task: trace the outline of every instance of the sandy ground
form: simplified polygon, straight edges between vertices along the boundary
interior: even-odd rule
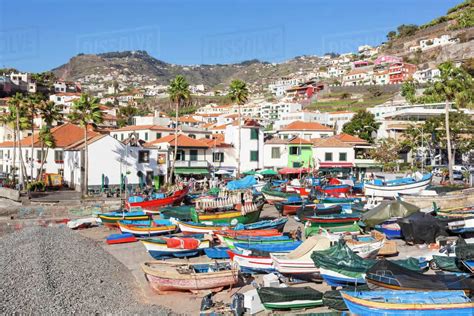
[[[196,315],[200,309],[201,300],[205,293],[199,294],[183,293],[177,292],[172,294],[160,295],[154,292],[148,285],[140,266],[142,262],[154,260],[146,251],[144,246],[140,242],[134,243],[111,245],[105,244],[105,237],[116,231],[101,226],[88,229],[77,231],[81,234],[97,241],[103,248],[120,261],[129,269],[136,279],[138,283],[139,289],[143,294],[144,303],[148,303],[160,305],[167,307],[178,313]],[[232,295],[238,292],[243,293],[254,288],[249,284],[241,284],[231,289],[224,290],[214,296],[214,301],[230,302]],[[416,246],[411,247],[405,246],[403,241],[397,241],[400,254],[397,258],[404,258],[415,255],[420,254],[420,248]],[[323,283],[308,282],[295,285],[296,286],[310,286],[322,292],[330,290],[330,287]],[[262,218],[274,218],[279,217],[275,207],[266,205],[262,214]],[[285,227],[285,231],[295,230],[300,224],[291,217]],[[190,258],[188,262],[205,262],[210,260],[205,256],[201,256],[196,258]],[[324,312],[329,310],[325,307],[321,307],[313,309],[309,309],[304,312]],[[262,275],[257,275],[255,281],[260,284],[263,284]],[[261,313],[261,315],[270,314],[269,310]],[[183,261],[188,259],[174,259],[171,261]],[[288,312],[281,312],[281,314],[288,314]]]

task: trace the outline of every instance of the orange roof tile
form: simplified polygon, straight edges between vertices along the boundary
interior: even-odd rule
[[[306,144],[311,145],[312,143],[311,141],[307,140],[297,137],[293,139],[288,143],[291,144]]]
[[[349,144],[341,141],[333,136],[332,137],[324,138],[319,138],[311,139],[311,141],[313,145],[313,147],[332,148],[348,148],[353,147]]]
[[[282,129],[284,131],[332,131],[332,129],[328,127],[316,122],[312,122],[294,121]]]
[[[346,133],[343,133],[339,134],[334,136],[334,137],[341,141],[346,143],[357,144],[365,144],[369,143],[367,141],[356,136],[351,135]]]
[[[222,124],[224,125],[215,126],[210,129],[212,130],[225,130],[227,125],[228,124]]]
[[[332,111],[334,112],[329,112],[329,114],[355,114],[355,112],[349,111]]]
[[[208,148],[210,147],[205,141],[198,139],[191,138],[183,134],[178,134],[177,139],[177,143],[178,147],[191,147]],[[175,146],[175,135],[168,135],[150,142],[146,143],[146,146],[150,146],[162,143],[167,143],[171,146]]]

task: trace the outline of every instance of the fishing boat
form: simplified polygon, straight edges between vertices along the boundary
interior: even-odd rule
[[[364,188],[364,192],[366,196],[389,197],[397,197],[401,194],[417,194],[421,192],[427,188],[431,183],[432,178],[432,174],[430,173],[422,175],[421,173],[417,173],[414,178],[406,178],[387,181],[383,182],[382,180],[377,179],[372,182],[374,183],[365,183]]]
[[[342,210],[342,206],[340,205],[334,205],[326,206],[321,204],[317,204],[315,208],[301,208],[297,211],[296,218],[297,220],[304,221],[303,219],[307,217],[316,216],[323,215],[321,216],[328,215],[341,214]]]
[[[168,207],[160,208],[160,217],[164,219],[169,219],[173,218],[182,221],[192,221],[192,210],[195,206],[187,205],[182,205],[180,206],[172,206]]]
[[[200,212],[195,209],[192,214],[192,219],[194,222],[208,224],[212,225],[217,224],[227,224],[232,225],[253,223],[258,221],[264,205],[264,201],[259,201],[255,203],[253,202],[242,204],[235,210],[226,211],[210,212]]]
[[[106,239],[106,243],[112,245],[110,244],[114,244],[127,243],[134,242],[138,241],[136,237],[132,234],[126,233],[124,234],[113,234],[109,235]]]
[[[134,207],[141,207],[146,213],[151,214],[159,214],[159,209],[161,208],[180,204],[189,191],[189,187],[185,186],[184,188],[170,193],[162,197],[147,200],[143,199],[138,199],[138,201],[134,202],[127,201],[125,205],[127,209]]]
[[[307,225],[305,225],[305,236],[308,237],[323,234],[327,231],[333,234],[356,234],[361,232],[361,228],[358,224],[357,222],[353,222],[353,223],[349,225],[345,225],[330,227],[331,228],[326,227],[316,226],[317,225],[312,226],[311,224],[307,223]]]
[[[356,254],[362,258],[367,258],[372,256],[378,253],[385,243],[386,239],[385,235],[375,230],[368,235],[360,235],[344,236],[343,239],[347,246]]]
[[[459,208],[455,208],[439,209],[436,205],[436,203],[433,203],[433,208],[436,212],[437,217],[438,216],[452,218],[465,218],[474,217],[474,206],[465,207]]]
[[[335,197],[350,193],[351,186],[347,184],[341,184],[339,185],[326,185],[320,188],[319,191],[331,196],[335,196]]]
[[[204,248],[204,252],[208,258],[213,259],[228,259],[230,258],[228,252],[229,248],[227,247],[214,247],[210,248]]]
[[[474,232],[474,217],[472,218],[468,218],[451,222],[448,223],[448,229],[452,232],[456,234],[462,234]]]
[[[392,315],[396,316],[401,315],[461,315],[473,315],[474,307],[474,302],[461,291],[427,291],[429,292],[413,291],[342,291],[341,294],[347,306],[352,314],[361,315],[384,315]]]
[[[282,233],[275,229],[265,229],[261,230],[231,230],[216,232],[215,234],[221,243],[224,243],[224,236],[235,238],[261,237],[272,237],[283,236],[283,233]]]
[[[286,275],[305,274],[311,274],[318,273],[320,269],[315,266],[314,262],[311,258],[311,254],[315,251],[328,249],[330,247],[331,243],[329,239],[323,236],[314,236],[305,240],[298,248],[287,254],[272,253],[271,256],[273,267],[279,272]]]
[[[238,270],[234,269],[227,263],[205,263],[193,264],[170,262],[156,261],[158,262],[146,262],[141,266],[146,278],[151,287],[160,294],[164,294],[169,291],[185,291],[198,292],[204,290],[209,290],[213,292],[217,292],[221,290],[225,287],[234,286],[238,281]]]
[[[162,237],[160,238],[156,238],[141,240],[147,251],[154,259],[159,259],[175,257],[180,258],[187,257],[185,258],[196,256],[202,252],[204,248],[210,248],[210,241],[205,239],[189,238],[176,237],[168,238]]]
[[[328,228],[334,227],[350,225],[352,223],[359,221],[360,216],[353,214],[333,214],[331,215],[311,215],[313,216],[304,215],[299,219],[303,222],[310,222],[311,226],[322,227],[330,227]]]
[[[242,225],[236,225],[234,226],[226,224],[221,224],[209,225],[201,223],[176,221],[181,231],[185,234],[215,234],[219,232],[226,232],[232,230],[252,231],[253,230],[259,231],[270,230],[277,230],[278,232],[282,232],[284,227],[288,220],[287,218],[279,218],[281,219],[259,221],[254,223]]]
[[[234,243],[234,248],[240,251],[245,250],[249,250],[256,251],[254,250],[269,252],[267,253],[284,252],[288,252],[292,251],[301,245],[302,241],[291,241],[293,242],[277,243],[272,243],[274,244],[268,243]]]
[[[141,211],[136,211],[138,212],[119,212],[101,213],[97,214],[97,216],[103,224],[110,226],[118,226],[118,221],[122,220],[141,221],[145,220],[149,220],[150,216],[147,214]]]
[[[291,197],[300,196],[295,192],[283,192],[274,188],[273,189],[270,185],[266,185],[266,186],[262,188],[261,192],[265,198],[268,203],[272,205],[276,203],[277,202],[281,202],[286,201]]]
[[[254,273],[270,273],[274,272],[274,268],[272,265],[272,260],[268,252],[250,251],[240,251],[233,249],[229,249],[227,252],[229,256],[231,261],[232,267],[239,270],[240,272],[253,274]]]
[[[152,220],[138,221],[122,220],[118,222],[119,229],[124,233],[130,233],[138,237],[147,237],[160,235],[164,234],[168,234],[177,230],[177,226],[173,224],[168,220]]]
[[[274,205],[277,210],[282,216],[295,215],[300,211],[301,213],[301,210],[306,211],[313,211],[315,210],[317,205],[314,203],[308,203],[310,202],[299,200],[301,201],[288,201],[276,202]]]
[[[365,278],[370,288],[376,290],[380,289],[383,290],[389,289],[394,290],[436,290],[462,290],[469,294],[474,291],[474,278],[467,278],[464,276],[460,276],[453,274],[446,274],[426,275],[416,271],[411,270],[394,263],[387,260],[380,260],[368,270]]]
[[[262,303],[266,309],[275,310],[289,310],[296,309],[313,308],[322,305],[322,300],[323,294],[320,292],[310,287],[288,287],[284,288],[272,287],[262,287],[257,290],[258,294]]]
[[[244,244],[242,243],[251,244],[255,244],[266,245],[286,243],[291,243],[295,241],[285,234],[281,236],[258,237],[246,236],[232,237],[226,236],[222,236],[223,241],[222,244],[225,245],[231,249],[234,249],[234,244],[237,243]]]

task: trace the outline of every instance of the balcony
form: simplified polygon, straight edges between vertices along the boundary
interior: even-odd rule
[[[199,160],[193,161],[187,160],[183,161],[181,160],[177,160],[175,163],[175,167],[179,167],[183,168],[188,167],[190,168],[193,167],[208,168],[209,164],[208,161],[204,160]]]

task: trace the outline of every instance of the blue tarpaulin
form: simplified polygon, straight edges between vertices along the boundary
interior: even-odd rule
[[[227,189],[231,190],[244,189],[249,188],[258,183],[253,175],[249,175],[239,180],[229,181],[231,182],[227,183]]]

